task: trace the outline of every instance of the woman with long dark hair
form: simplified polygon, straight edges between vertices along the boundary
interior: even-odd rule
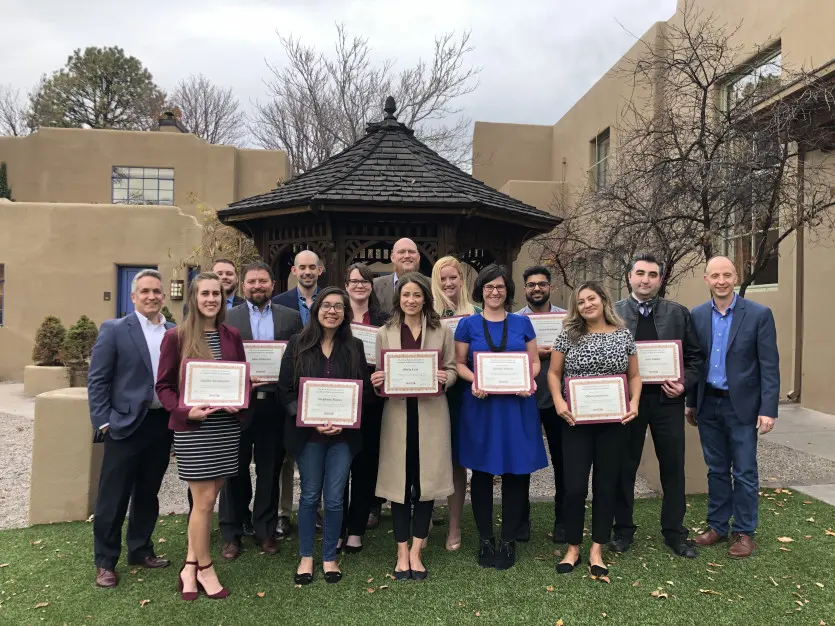
[[[439,497],[446,497],[453,493],[449,412],[445,395],[413,397],[387,397],[384,405],[380,447],[380,459],[376,494],[392,501],[392,514],[397,553],[394,577],[399,580],[409,579],[422,580],[429,574],[421,559],[421,549],[428,535],[434,501]],[[456,382],[454,347],[451,332],[443,325],[433,307],[433,301],[428,279],[417,273],[408,273],[399,277],[395,290],[392,317],[377,335],[377,368],[382,366],[382,349],[439,350],[441,359],[437,380],[446,390]],[[385,373],[379,370],[372,375],[372,382],[379,387],[384,383]]]
[[[182,361],[188,359],[246,361],[242,340],[236,329],[223,323],[226,311],[225,299],[219,277],[212,272],[201,272],[192,282],[189,289],[187,314],[182,324],[167,331],[161,345],[156,392],[164,408],[170,413],[169,428],[174,431],[174,446],[180,479],[187,481],[194,504],[188,522],[188,548],[186,560],[178,578],[178,589],[183,600],[195,600],[201,591],[213,599],[225,598],[230,594],[220,583],[214,570],[209,551],[210,528],[216,499],[226,478],[237,475],[240,434],[240,422],[245,412],[230,408],[195,407],[180,408]]]
[[[364,537],[368,524],[369,517],[375,498],[375,491],[379,458],[382,411],[382,400],[375,395],[368,402],[363,403],[361,428],[362,438],[362,448],[352,460],[349,482],[345,488],[343,512],[343,523],[340,542],[343,550],[348,553],[356,553],[362,550]],[[373,275],[365,264],[358,263],[350,266],[346,272],[345,287],[351,306],[353,321],[377,327],[382,326],[390,316],[381,310],[379,300],[373,290]]]
[[[558,573],[568,573],[581,563],[581,548],[589,474],[592,469],[592,543],[589,555],[589,571],[594,576],[609,575],[602,556],[603,547],[609,542],[615,511],[616,492],[622,457],[628,437],[620,425],[630,422],[637,415],[642,385],[638,367],[636,346],[633,337],[613,308],[611,298],[601,284],[595,281],[587,281],[576,288],[570,301],[568,314],[563,324],[563,331],[556,338],[551,356],[548,382],[557,412],[564,421],[562,439],[565,489],[564,511],[567,551],[556,567]],[[620,423],[576,424],[564,396],[563,377],[608,376],[626,374],[628,381],[631,411],[624,415]]]
[[[474,385],[473,361],[475,352],[527,351],[534,379],[538,373],[540,365],[534,329],[529,317],[508,313],[507,308],[514,299],[514,283],[507,267],[493,264],[483,269],[476,280],[472,299],[485,305],[483,312],[463,319],[458,325],[455,334],[458,375],[471,384],[470,393],[465,393],[462,400],[460,431],[460,464],[472,470],[471,497],[473,512],[480,537],[478,561],[481,566],[503,570],[512,567],[516,560],[516,534],[522,522],[527,504],[531,473],[548,465],[536,401],[528,390],[514,395],[490,395]],[[493,478],[496,474],[502,476],[502,518],[500,544],[496,550],[493,527]]]
[[[362,446],[362,437],[359,429],[344,429],[332,426],[304,427],[296,425],[300,379],[304,377],[362,380],[364,397],[373,395],[362,342],[351,335],[352,310],[348,296],[339,288],[329,286],[320,291],[311,308],[310,320],[301,333],[291,338],[283,356],[278,385],[279,398],[288,411],[285,429],[285,449],[295,458],[299,470],[301,486],[298,517],[300,563],[294,578],[296,584],[309,584],[314,578],[313,551],[317,511],[320,498],[324,500],[322,563],[325,581],[336,584],[343,577],[336,560],[343,510],[343,494],[352,460]]]

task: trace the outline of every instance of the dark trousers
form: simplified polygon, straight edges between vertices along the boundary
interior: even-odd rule
[[[571,426],[563,423],[563,457],[565,473],[565,490],[564,511],[566,542],[571,545],[582,544],[586,501],[590,471],[593,466],[592,483],[593,492],[592,505],[592,541],[605,545],[609,541],[614,516],[617,485],[626,439],[625,427],[621,423],[607,424],[588,424]]]
[[[756,454],[758,439],[756,423],[743,423],[734,412],[730,398],[714,397],[705,395],[698,414],[698,426],[704,458],[708,469],[708,506],[707,519],[709,526],[721,535],[727,535],[729,531],[753,536],[758,524],[758,471]],[[733,518],[733,529],[729,528],[731,514]]]
[[[220,494],[219,509],[219,528],[224,541],[241,540],[244,523],[251,521],[256,537],[262,541],[273,537],[277,526],[280,489],[279,476],[284,457],[284,414],[278,405],[276,393],[266,391],[266,399],[253,399],[250,421],[242,429],[240,443],[238,475],[226,480]],[[253,457],[253,449],[256,471],[255,494],[251,514],[249,507],[253,497],[250,468]]]
[[[562,454],[562,425],[564,421],[559,416],[554,407],[539,409],[540,418],[543,425],[551,459],[555,486],[554,505],[554,523],[556,527],[564,527],[563,510],[563,504],[565,488]],[[529,521],[530,513],[530,503],[529,496],[526,502],[522,522],[523,526]]]
[[[401,543],[407,542],[410,537],[424,539],[428,536],[434,500],[421,501],[420,474],[420,459],[418,413],[417,398],[407,398],[407,427],[405,463],[406,467],[405,475],[406,481],[404,488],[404,504],[392,502],[392,516],[394,533],[396,542]]]
[[[104,436],[104,452],[93,524],[95,564],[99,568],[114,569],[120,556],[122,543],[121,531],[130,503],[130,513],[126,535],[129,563],[136,563],[145,558],[155,554],[151,538],[159,513],[158,493],[169,463],[172,435],[168,428],[169,414],[161,409],[149,410],[138,429],[125,439],[113,439],[109,431]]]
[[[524,515],[527,506],[530,481],[530,474],[502,474],[502,513],[501,540],[509,542],[515,540],[516,534]],[[493,538],[493,475],[473,469],[471,480],[471,499],[473,512],[480,537],[484,539]]]
[[[684,403],[662,403],[662,394],[645,394],[641,395],[638,417],[626,426],[627,448],[624,453],[616,499],[614,535],[631,541],[637,528],[633,522],[634,490],[636,477],[645,443],[647,426],[649,426],[658,463],[663,493],[661,516],[662,533],[669,542],[687,538],[688,532],[683,523],[686,508],[685,495],[685,450]]]
[[[342,536],[350,535],[363,536],[366,530],[369,513],[374,502],[379,460],[381,421],[381,407],[373,406],[363,411],[361,430],[363,444],[361,449],[354,458],[351,465],[350,482],[345,485]]]

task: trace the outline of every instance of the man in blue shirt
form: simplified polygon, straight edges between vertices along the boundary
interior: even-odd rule
[[[243,298],[237,295],[238,283],[238,279],[236,267],[233,261],[223,258],[215,260],[212,266],[212,271],[219,276],[226,303],[226,308],[229,309],[244,302]]]
[[[325,269],[318,255],[310,250],[303,250],[296,255],[291,271],[298,281],[297,287],[288,290],[272,298],[273,303],[282,305],[298,311],[302,319],[302,323],[306,325],[310,318],[310,311],[315,297],[319,291],[318,280]]]
[[[708,467],[708,522],[710,529],[693,540],[697,545],[710,546],[726,539],[730,531],[733,540],[727,554],[733,558],[749,557],[757,547],[753,539],[758,522],[758,500],[757,437],[771,431],[776,421],[780,386],[779,363],[774,317],[769,308],[738,296],[734,290],[738,275],[733,264],[727,257],[713,257],[707,264],[704,277],[712,296],[711,300],[693,309],[692,318],[702,351],[706,370],[700,378],[697,388],[688,393],[685,413],[688,423],[698,427],[705,462]]]

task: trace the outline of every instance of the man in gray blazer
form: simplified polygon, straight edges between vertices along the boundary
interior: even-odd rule
[[[151,538],[159,514],[158,493],[170,459],[171,433],[168,428],[169,416],[156,397],[155,388],[162,337],[174,324],[167,323],[161,313],[165,298],[161,275],[155,270],[146,269],[137,273],[132,282],[130,294],[136,311],[123,318],[104,321],[92,352],[88,378],[88,399],[91,422],[104,439],[104,451],[93,525],[96,584],[101,587],[114,587],[119,583],[115,568],[121,552],[121,531],[130,502],[130,517],[127,529],[128,563],[149,568],[162,568],[171,564],[168,560],[156,557]]]
[[[219,523],[222,539],[222,557],[228,560],[235,559],[241,554],[244,525],[251,523],[259,549],[269,555],[278,552],[275,536],[278,520],[279,476],[285,454],[283,437],[285,413],[277,399],[275,384],[253,388],[250,406],[250,418],[242,425],[238,475],[227,480],[220,494]],[[275,282],[271,268],[260,261],[245,267],[241,276],[246,303],[228,310],[225,323],[238,329],[244,341],[286,341],[303,329],[299,312],[270,302]],[[256,485],[252,511],[248,508],[253,497],[250,473],[253,450],[256,468]]]
[[[393,245],[390,259],[394,267],[394,273],[375,278],[373,282],[373,289],[379,300],[383,311],[390,314],[393,307],[393,299],[398,277],[413,271],[419,271],[420,265],[420,254],[414,241],[407,238],[402,238]]]

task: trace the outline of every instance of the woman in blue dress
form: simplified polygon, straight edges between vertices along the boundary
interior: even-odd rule
[[[522,520],[527,499],[531,473],[547,466],[547,462],[536,400],[528,391],[514,395],[489,395],[473,386],[473,353],[484,351],[501,352],[528,351],[535,378],[540,366],[533,327],[529,317],[508,313],[506,308],[513,303],[514,285],[509,270],[504,266],[492,264],[478,274],[473,292],[473,300],[484,304],[484,312],[462,319],[455,332],[457,370],[460,378],[470,383],[470,389],[463,395],[459,428],[459,463],[472,470],[471,497],[473,511],[480,538],[478,561],[481,566],[507,570],[515,564],[515,537]],[[495,543],[492,520],[493,510],[493,478],[496,474],[502,476],[502,526],[498,550]]]

